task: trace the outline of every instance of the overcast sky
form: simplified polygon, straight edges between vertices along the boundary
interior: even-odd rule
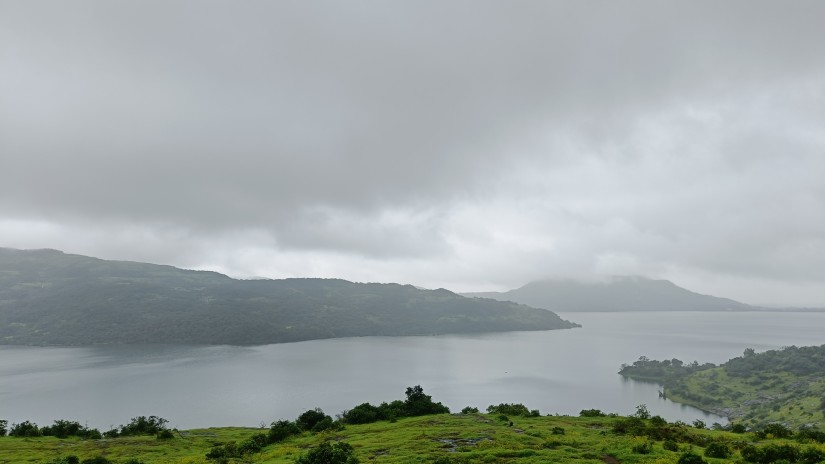
[[[236,277],[338,277],[356,281],[398,282],[463,291],[506,290],[536,279],[630,274],[669,279],[693,290],[756,304],[825,305],[825,2],[818,1],[405,1],[74,1],[0,0],[0,247],[55,248],[74,253],[220,271]]]

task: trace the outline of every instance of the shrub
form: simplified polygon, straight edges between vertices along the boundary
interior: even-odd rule
[[[235,442],[229,442],[222,445],[216,444],[205,456],[207,459],[215,461],[222,464],[228,462],[229,457],[230,458],[242,457],[238,451]]]
[[[80,461],[78,457],[73,455],[70,455],[65,457],[59,458],[49,462],[48,464],[80,464]]]
[[[129,424],[120,427],[119,435],[123,436],[142,435],[156,435],[163,430],[166,430],[166,425],[169,420],[155,416],[139,416],[131,420]]]
[[[669,440],[665,440],[662,445],[664,450],[673,451],[678,451],[678,445],[675,441]]]
[[[579,414],[582,417],[605,417],[606,415],[601,410],[597,409],[590,409],[586,410],[581,410]]]
[[[450,413],[449,408],[441,404],[432,401],[431,396],[424,394],[423,389],[419,384],[415,386],[407,388],[405,394],[407,398],[403,403],[405,415],[411,417],[424,415]]]
[[[479,409],[475,407],[472,407],[468,406],[464,408],[461,411],[462,414],[474,414],[479,413]]]
[[[314,434],[320,432],[327,430],[341,430],[343,427],[341,423],[337,421],[333,421],[330,416],[326,416],[325,418],[315,424],[311,430]]]
[[[8,432],[9,436],[20,437],[36,437],[42,435],[41,431],[38,426],[34,423],[27,421],[18,424],[14,424]]]
[[[695,454],[690,452],[682,454],[679,459],[677,464],[706,464],[706,461],[703,460],[701,456]]]
[[[636,411],[634,415],[634,417],[636,417],[640,419],[648,419],[652,416],[651,415],[646,405],[645,404],[641,404],[636,407]]]
[[[342,422],[353,424],[363,424],[375,422],[381,420],[388,420],[393,423],[398,417],[409,417],[433,414],[450,413],[449,408],[437,402],[432,401],[431,396],[425,394],[420,384],[415,386],[407,388],[405,393],[407,397],[405,401],[396,400],[390,403],[383,402],[378,406],[374,406],[368,403],[364,403],[342,413],[341,418]],[[333,428],[341,425],[333,423]]]
[[[93,458],[85,459],[79,464],[112,464],[112,462],[106,458],[101,456],[100,456]]]
[[[486,408],[488,413],[502,414],[507,415],[528,417],[531,415],[531,411],[524,405],[519,403],[515,403],[511,404],[507,403],[503,403],[498,405],[491,405]]]
[[[763,454],[760,449],[753,445],[745,445],[740,451],[742,458],[747,462],[753,463],[757,463],[762,462],[763,458],[762,456]]]
[[[0,437],[5,436],[7,433],[8,432],[7,427],[8,422],[5,420],[0,420]]]
[[[54,436],[62,439],[74,436],[86,439],[99,439],[102,437],[100,432],[96,429],[90,429],[80,425],[78,422],[65,420],[55,420],[52,426],[45,426],[40,429],[42,436]]]
[[[761,430],[756,432],[756,436],[762,439],[769,437],[780,438],[788,438],[792,436],[793,432],[792,430],[779,423],[773,423],[765,425]]]
[[[811,441],[819,443],[825,443],[825,432],[808,427],[801,427],[797,433],[795,438],[800,441]]]
[[[564,435],[565,433],[565,429],[561,427],[556,426],[551,429],[551,433],[554,435]]]
[[[747,432],[747,429],[745,425],[741,423],[730,424],[730,431],[734,433],[741,434]]]
[[[645,441],[645,442],[633,445],[631,449],[633,453],[640,454],[648,454],[652,452],[652,445],[649,441]]]
[[[164,430],[159,431],[156,436],[157,439],[170,439],[174,438],[174,435],[172,431],[167,429],[162,429]]]
[[[730,450],[726,444],[717,442],[709,444],[706,448],[704,454],[706,457],[719,458],[726,458],[730,456]]]
[[[93,428],[91,429],[85,427],[79,431],[77,436],[84,439],[90,439],[97,440],[102,438],[102,433],[98,430]]]
[[[812,447],[808,447],[803,451],[799,453],[799,462],[803,464],[815,464],[825,462],[825,451],[817,448]]]
[[[352,409],[342,413],[342,418],[346,423],[353,424],[363,424],[372,423],[385,418],[380,408],[367,403],[360,404]]]
[[[77,421],[55,420],[52,426],[46,426],[41,429],[42,434],[45,436],[54,436],[58,438],[66,438],[70,436],[74,436],[78,434],[82,427]]]
[[[270,429],[268,436],[271,443],[280,442],[293,435],[297,435],[301,433],[301,429],[293,422],[285,420],[281,420],[272,423]]]
[[[707,428],[705,422],[699,419],[695,419],[692,424],[694,428],[703,429]]]
[[[645,423],[639,417],[627,417],[629,418],[616,420],[613,425],[613,432],[620,434],[630,434],[636,436],[640,436],[645,435],[646,431]]]
[[[302,430],[309,431],[313,429],[318,423],[328,418],[331,423],[331,417],[327,415],[319,408],[314,408],[316,409],[306,411],[299,416],[295,422],[298,427]]]
[[[792,445],[785,444],[781,445],[771,444],[761,448],[762,460],[763,463],[772,463],[781,460],[785,460],[789,462],[796,462],[799,457],[799,449]]]
[[[359,464],[358,460],[354,455],[352,446],[345,442],[335,442],[337,443],[324,442],[296,460],[296,464]]]
[[[239,454],[250,454],[259,452],[270,442],[266,434],[259,433],[241,442],[237,447]]]

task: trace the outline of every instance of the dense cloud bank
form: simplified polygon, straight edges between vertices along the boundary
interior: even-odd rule
[[[825,63],[821,58],[825,6],[820,2],[461,2],[104,2],[35,2],[0,0],[0,246],[61,248],[71,252],[219,270],[238,276],[333,276],[366,281],[396,281],[461,290],[502,290],[542,277],[638,274],[672,279],[690,288],[755,303],[825,304],[825,181]]]

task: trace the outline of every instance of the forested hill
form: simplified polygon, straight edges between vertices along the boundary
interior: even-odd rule
[[[642,357],[631,365],[623,365],[619,374],[639,380],[654,381],[663,385],[668,398],[728,417],[742,420],[747,426],[758,427],[775,422],[793,426],[825,426],[825,345],[815,347],[789,347],[757,353],[752,349],[745,350],[743,356],[734,358],[719,366],[712,364],[685,363],[677,359],[658,361]]]
[[[50,250],[20,250],[0,248],[0,344],[68,345],[160,343],[252,345],[340,337],[378,335],[406,335],[559,329],[577,326],[546,310],[486,299],[468,299],[443,289],[421,290],[409,285],[387,284],[363,284],[333,279],[238,280],[213,272],[184,270],[168,266],[131,262],[109,261]]]
[[[758,308],[729,299],[699,294],[680,287],[667,280],[656,280],[633,276],[618,276],[599,282],[582,282],[570,280],[551,280],[532,282],[520,288],[504,292],[467,293],[463,296],[490,298],[505,301],[510,301],[555,311],[569,312],[578,311],[711,311],[754,310]]]

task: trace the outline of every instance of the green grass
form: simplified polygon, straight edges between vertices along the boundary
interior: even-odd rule
[[[432,463],[438,458],[447,458],[458,463],[536,463],[561,462],[604,463],[607,455],[623,463],[676,463],[681,453],[690,450],[701,455],[704,448],[695,443],[707,444],[713,441],[740,443],[755,441],[753,434],[738,435],[722,431],[700,430],[685,426],[694,444],[679,443],[679,451],[668,451],[663,448],[663,442],[614,433],[611,426],[621,418],[600,417],[592,418],[553,416],[528,418],[512,417],[513,425],[486,414],[454,415],[443,414],[362,425],[348,425],[343,430],[301,435],[266,447],[260,452],[232,462],[243,463],[293,463],[298,456],[325,440],[341,440],[352,444],[361,463]],[[152,437],[134,437],[98,440],[58,439],[51,437],[27,438],[0,437],[0,463],[44,463],[59,457],[72,454],[84,459],[101,455],[117,463],[136,457],[147,464],[205,464],[211,462],[204,457],[213,445],[233,441],[240,442],[262,430],[249,428],[211,428],[186,431],[170,440],[158,440]],[[633,453],[633,447],[648,442],[653,445],[650,454]],[[735,451],[730,460],[705,458],[711,464],[742,460]],[[804,445],[817,446],[825,452],[824,445]],[[767,444],[776,440],[762,440]]]
[[[786,373],[765,373],[759,380],[752,377],[736,377],[728,375],[723,368],[714,368],[692,374],[667,389],[668,398],[674,401],[687,404],[741,421],[748,426],[757,427],[774,422],[782,423],[795,427],[808,424],[821,428],[825,422],[825,411],[821,406],[822,398],[825,398],[825,378],[805,378]]]

